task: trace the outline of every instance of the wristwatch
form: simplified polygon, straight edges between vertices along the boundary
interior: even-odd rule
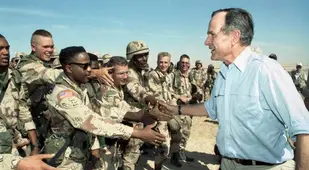
[[[178,115],[182,115],[181,106],[181,104],[179,104],[178,107]]]

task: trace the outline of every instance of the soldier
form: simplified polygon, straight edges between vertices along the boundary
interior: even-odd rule
[[[203,67],[202,62],[199,60],[198,59],[195,63],[195,65],[196,67],[191,70],[189,74],[189,78],[192,84],[195,84],[199,89],[203,89],[203,85],[205,84],[206,80],[206,72]]]
[[[171,55],[166,52],[162,52],[158,54],[157,63],[157,68],[149,73],[148,79],[146,85],[147,83],[147,89],[149,93],[150,93],[157,98],[156,99],[164,101],[169,104],[176,105],[176,102],[172,96],[172,92],[171,94],[172,89],[170,84],[171,82],[168,72],[169,67],[170,69],[170,65]],[[168,157],[169,156],[169,152],[171,149],[170,143],[171,138],[170,133],[168,129],[168,125],[166,121],[159,121],[156,128],[157,128],[160,133],[165,135],[167,141],[163,143],[157,151],[155,158],[155,168],[156,170],[160,170],[161,169],[163,164]],[[173,145],[179,146],[178,145],[178,144],[174,142]],[[172,132],[176,132],[177,134],[177,130]]]
[[[302,94],[304,98],[304,102],[307,109],[309,112],[309,70],[308,70],[306,87],[304,88],[303,89]]]
[[[8,70],[9,62],[9,49],[10,47],[5,37],[0,34],[0,78],[1,76],[0,83],[0,104],[1,108],[0,113],[0,169],[7,170],[15,169],[18,170],[44,170],[42,169],[49,170],[55,170],[55,168],[47,166],[43,161],[42,163],[42,159],[49,158],[52,156],[50,155],[39,155],[33,156],[23,159],[19,156],[15,156],[11,154],[12,148],[13,137],[12,136],[12,120],[3,113],[5,107],[2,98],[11,97],[6,94],[10,94],[8,89],[10,77],[9,76],[9,68]]]
[[[184,54],[180,56],[179,66],[179,70],[175,71],[175,73],[171,74],[172,85],[174,92],[174,98],[176,98],[178,104],[183,103],[183,104],[187,104],[191,101],[192,97],[191,93],[192,87],[192,86],[189,80],[189,79],[190,57],[188,55]],[[171,162],[172,164],[178,167],[182,166],[180,161],[187,161],[191,162],[195,160],[185,155],[185,148],[189,137],[192,124],[192,120],[191,117],[187,116],[179,116],[180,119],[182,124],[181,131],[181,136],[180,141],[177,141],[179,138],[176,133],[174,138],[172,133],[172,140],[171,145],[173,146],[173,143],[177,144],[179,143],[178,149],[177,147],[173,147],[172,146],[171,152],[172,153]]]
[[[306,87],[307,77],[306,73],[303,71],[302,70],[302,63],[297,63],[296,68],[296,70],[291,71],[291,76],[294,83],[298,91],[301,93],[304,87]]]
[[[45,153],[56,153],[56,157],[52,159],[49,163],[53,163],[60,168],[67,169],[84,169],[90,156],[90,148],[95,146],[96,142],[93,145],[94,135],[127,139],[131,137],[140,139],[147,142],[157,145],[165,141],[164,136],[151,130],[152,126],[147,127],[141,131],[134,128],[120,124],[112,120],[103,119],[103,117],[92,111],[86,89],[82,87],[82,84],[87,82],[91,71],[89,57],[84,48],[82,47],[68,47],[60,51],[60,62],[64,71],[56,80],[56,84],[52,92],[47,96],[50,114],[50,135],[45,142]]]
[[[211,94],[212,88],[213,88],[217,73],[215,72],[214,67],[211,63],[209,66],[208,64],[207,73],[207,78],[205,84],[204,83],[205,92],[204,97],[205,95],[205,100],[209,99],[209,98]]]

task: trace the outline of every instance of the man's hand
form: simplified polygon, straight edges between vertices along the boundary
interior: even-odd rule
[[[91,76],[93,76],[94,75],[100,83],[112,86],[114,86],[114,85],[113,81],[114,82],[113,78],[109,75],[109,71],[114,68],[112,67],[106,67],[98,69],[93,69],[91,72]]]
[[[52,167],[46,164],[41,160],[51,158],[55,155],[46,154],[42,154],[40,155],[30,156],[22,159],[19,161],[17,165],[16,170],[59,170],[59,169]]]
[[[182,95],[179,99],[184,103],[188,103],[189,101],[189,97],[183,96]]]
[[[143,130],[139,130],[135,129],[134,130],[132,134],[133,137],[141,139],[142,141],[150,143],[156,146],[160,145],[161,144],[166,140],[164,135],[161,134],[151,129],[156,125],[154,123],[153,125],[149,125],[144,128]]]
[[[173,116],[171,112],[163,112],[159,110],[159,103],[157,102],[154,108],[149,111],[149,114],[153,116],[159,121],[168,121],[173,118]]]
[[[161,112],[174,115],[178,115],[178,110],[177,106],[173,106],[168,104],[164,102],[159,100],[158,103],[158,108]]]
[[[147,105],[150,105],[155,106],[157,103],[157,99],[153,96],[149,95],[145,97],[144,100]]]

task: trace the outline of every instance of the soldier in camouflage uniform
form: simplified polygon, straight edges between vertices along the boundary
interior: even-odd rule
[[[170,65],[171,55],[166,52],[162,52],[158,54],[157,64],[157,68],[149,73],[147,81],[147,91],[151,94],[156,97],[156,99],[164,101],[169,104],[176,105],[176,102],[172,95],[171,91],[173,90],[171,87],[171,81],[169,76],[168,71]],[[171,138],[170,133],[168,129],[168,125],[166,121],[159,121],[157,125],[157,128],[160,133],[165,135],[166,139],[166,143],[165,141],[157,150],[157,152],[155,158],[155,168],[156,170],[160,170],[165,160],[168,158],[171,146],[170,147]],[[178,145],[175,143],[173,143],[173,145]]]
[[[184,54],[180,57],[179,65],[180,69],[171,74],[172,86],[174,90],[174,98],[178,99],[177,104],[188,104],[192,98],[191,93],[192,86],[189,80],[189,76],[190,58],[188,55]],[[178,144],[179,142],[179,147],[172,147],[171,152],[172,153],[171,162],[174,166],[180,167],[181,165],[180,161],[189,161],[191,162],[195,160],[185,155],[185,148],[190,135],[190,132],[192,124],[192,120],[190,116],[184,116],[182,115],[178,117],[180,118],[182,122],[181,132],[181,137],[175,136],[174,138],[172,135],[172,139],[171,146],[174,143]],[[180,141],[176,140],[180,139]]]
[[[0,84],[0,104],[1,108],[0,113],[0,170],[14,170],[12,169],[20,170],[43,170],[43,168],[47,170],[55,170],[54,168],[50,167],[43,163],[41,159],[46,158],[50,158],[50,155],[39,155],[34,157],[30,157],[26,159],[23,159],[19,156],[11,154],[13,145],[14,127],[16,124],[16,116],[11,114],[15,113],[13,105],[14,103],[14,99],[12,99],[12,93],[11,88],[9,83],[10,79],[10,75],[8,67],[9,67],[9,49],[10,47],[5,37],[0,34],[0,77],[1,75]],[[7,105],[10,104],[11,108]],[[5,98],[5,103],[3,102]]]
[[[85,168],[90,156],[90,148],[97,147],[98,142],[94,143],[94,135],[111,137],[115,138],[120,137],[126,139],[132,137],[136,137],[148,142],[150,142],[157,145],[164,141],[164,136],[153,131],[150,127],[142,130],[138,130],[131,127],[120,124],[112,120],[103,119],[103,117],[96,113],[91,109],[91,104],[88,97],[86,88],[81,85],[87,82],[91,71],[89,57],[83,47],[69,47],[60,51],[60,61],[64,71],[57,79],[55,87],[51,93],[47,97],[49,106],[50,116],[50,135],[45,142],[45,153],[57,153],[61,147],[67,143],[68,146],[56,160],[56,164],[59,168],[66,169],[81,169]]]
[[[208,100],[211,94],[212,88],[213,88],[217,73],[215,72],[214,67],[212,64],[210,64],[207,69],[207,77],[206,81],[204,85],[205,91],[205,95],[204,93],[205,98],[203,99]]]
[[[192,84],[196,85],[198,91],[202,94],[203,94],[204,88],[204,83],[205,85],[207,75],[206,74],[206,70],[204,70],[202,63],[200,60],[198,60],[195,62],[195,66],[197,66],[191,70],[189,74],[189,79]]]
[[[106,65],[112,56],[113,55],[108,54],[104,54],[102,57],[103,61],[103,66],[107,66]]]

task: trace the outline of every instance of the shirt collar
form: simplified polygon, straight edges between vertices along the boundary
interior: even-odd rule
[[[246,47],[234,61],[233,63],[228,66],[223,63],[222,64],[220,69],[220,73],[223,77],[225,80],[227,72],[231,67],[235,66],[239,71],[243,72],[245,69],[248,63],[249,59],[249,55],[251,52],[251,47]]]

